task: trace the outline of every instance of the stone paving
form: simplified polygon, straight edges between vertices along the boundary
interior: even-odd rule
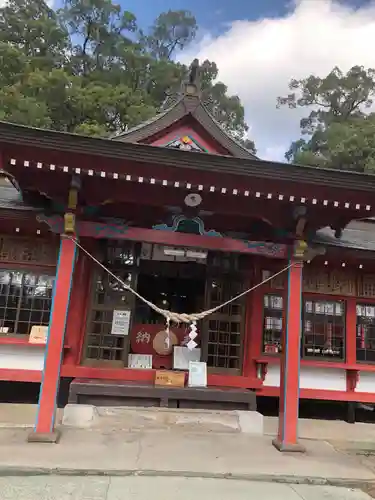
[[[241,434],[175,432],[171,430],[160,432],[131,432],[114,428],[100,429],[72,429],[64,428],[61,440],[57,445],[32,443],[27,443],[28,429],[0,429],[0,473],[4,474],[10,470],[34,470],[46,472],[62,469],[75,474],[81,474],[87,471],[98,474],[104,471],[110,474],[130,474],[141,472],[157,475],[164,474],[212,477],[233,476],[240,478],[269,480],[273,478],[292,481],[313,480],[321,484],[327,482],[337,483],[344,480],[348,483],[375,482],[375,463],[371,457],[360,457],[338,451],[328,442],[312,440],[301,440],[308,451],[304,454],[281,454],[272,445],[270,436],[252,436]]]
[[[49,477],[38,476],[34,477],[0,477],[0,500],[151,500],[209,500],[266,500],[371,500],[367,494],[359,490],[329,486],[289,485],[272,483],[200,478],[158,477],[113,477],[109,478],[91,477]]]
[[[170,425],[168,418],[162,425],[150,424],[145,418],[135,425],[133,412],[129,421],[115,412],[115,418],[100,420],[94,427],[80,428],[62,427],[62,439],[57,445],[26,443],[35,415],[35,408],[27,405],[0,405],[0,500],[18,498],[46,500],[83,499],[87,500],[129,498],[143,498],[146,490],[152,488],[153,500],[157,500],[164,486],[157,487],[158,483],[169,486],[164,498],[185,498],[185,484],[191,484],[189,499],[203,491],[206,498],[217,498],[229,488],[234,488],[231,496],[238,499],[263,496],[262,500],[284,498],[311,498],[368,499],[365,493],[347,488],[359,488],[366,490],[375,498],[375,425],[313,420],[300,420],[301,441],[308,451],[304,454],[281,454],[270,444],[276,431],[276,419],[264,418],[264,437],[223,430],[223,421],[215,422],[210,433],[204,425],[200,427],[185,420],[183,425]],[[346,488],[331,490],[331,485],[342,486]],[[322,488],[312,490],[311,484]],[[53,496],[57,490],[61,497]],[[104,473],[111,477],[101,477]]]

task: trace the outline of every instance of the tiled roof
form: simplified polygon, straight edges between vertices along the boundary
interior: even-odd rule
[[[37,210],[36,208],[28,205],[23,202],[22,197],[19,191],[11,184],[7,185],[0,185],[0,209],[7,209],[27,211],[33,211]]]
[[[327,227],[318,231],[317,236],[314,242],[331,246],[359,250],[375,251],[375,224],[364,222],[353,222],[344,230],[340,239],[336,238],[333,230]]]
[[[128,130],[113,137],[112,140],[135,143],[142,141],[169,127],[186,116],[190,115],[220,144],[232,155],[239,158],[258,159],[255,155],[248,150],[239,142],[227,133],[218,121],[214,118],[205,105],[201,100],[199,95],[183,95],[166,110],[159,113],[154,117]]]

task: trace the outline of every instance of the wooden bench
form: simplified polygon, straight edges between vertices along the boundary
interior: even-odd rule
[[[246,389],[216,387],[196,388],[185,387],[181,388],[155,386],[148,383],[91,379],[74,379],[70,385],[69,398],[69,403],[82,404],[92,404],[98,406],[155,406],[175,408],[240,409],[252,411],[256,411],[257,407],[256,400],[256,395],[254,391]]]

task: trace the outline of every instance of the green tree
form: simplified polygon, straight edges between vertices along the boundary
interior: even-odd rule
[[[285,97],[279,97],[277,101],[277,107],[286,105],[290,108],[307,107],[311,112],[299,122],[303,138],[293,142],[286,154],[288,161],[316,166],[359,171],[374,171],[375,142],[370,135],[374,129],[374,114],[370,112],[375,94],[375,70],[354,66],[345,75],[339,68],[335,68],[324,78],[320,78],[313,75],[301,80],[292,80],[290,84],[291,93]]]
[[[140,30],[140,38],[146,50],[148,50],[154,58],[170,60],[174,54],[176,50],[181,50],[187,46],[195,37],[198,29],[196,18],[190,12],[185,10],[173,11],[170,10],[159,15],[146,35]]]
[[[65,61],[65,51],[68,49],[70,42],[68,34],[59,23],[57,15],[52,9],[50,9],[44,0],[9,0],[5,6],[0,9],[0,42],[4,42],[11,47],[18,48],[27,59],[29,64],[34,68],[36,67],[49,69],[53,67],[59,67],[63,65]]]
[[[170,11],[161,14],[145,34],[138,28],[135,16],[110,0],[65,0],[62,8],[55,12],[42,0],[9,0],[8,4],[0,10],[0,118],[16,123],[90,135],[104,136],[125,130],[153,116],[161,106],[168,91],[177,89],[189,68],[174,61],[175,52],[186,47],[195,37],[197,30],[196,18],[188,11]],[[238,97],[228,95],[226,85],[216,82],[218,71],[215,64],[207,61],[203,64],[204,92],[211,97],[211,105],[214,115],[227,131],[239,140],[243,140],[247,130],[243,108]]]
[[[232,96],[228,95],[228,89],[225,84],[217,80],[219,72],[216,63],[206,60],[201,65],[201,80],[203,99],[212,114],[225,130],[229,134],[246,148],[254,154],[256,154],[255,142],[247,138],[247,133],[249,128],[245,120],[245,111],[238,96]]]

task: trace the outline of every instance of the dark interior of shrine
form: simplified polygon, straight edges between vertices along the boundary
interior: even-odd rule
[[[139,274],[137,282],[137,292],[161,308],[171,310],[177,313],[191,313],[198,312],[204,309],[204,298],[206,281],[204,265],[202,268],[201,276],[161,276],[157,274]],[[136,323],[149,324],[163,323],[165,319],[142,302],[138,300],[136,305],[135,316]],[[176,262],[171,265],[172,270],[176,267],[176,274],[178,269],[184,264]]]

